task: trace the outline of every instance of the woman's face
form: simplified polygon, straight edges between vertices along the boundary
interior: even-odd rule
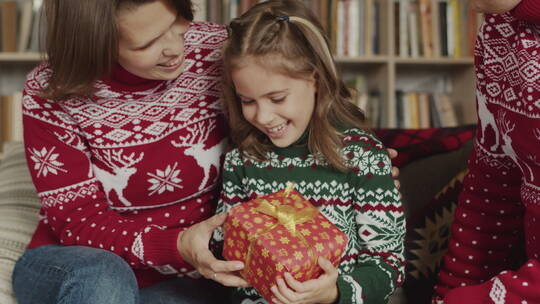
[[[184,35],[189,26],[189,22],[180,16],[168,0],[158,0],[135,6],[131,6],[120,9],[117,14],[117,22],[119,30],[119,64],[128,71],[133,74],[146,79],[161,80],[171,80],[177,78],[182,71],[184,60]]]

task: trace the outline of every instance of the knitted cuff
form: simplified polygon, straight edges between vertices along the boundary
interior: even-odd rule
[[[165,265],[172,268],[181,273],[186,273],[194,269],[192,266],[183,260],[178,251],[177,244],[178,234],[185,229],[167,229],[163,230],[154,228],[143,236],[143,242],[147,244],[144,249],[144,262],[149,266],[161,266]]]
[[[540,1],[536,0],[521,0],[521,2],[514,8],[513,13],[515,17],[521,20],[528,21],[540,24]]]
[[[339,277],[338,275],[337,283],[339,295],[338,304],[363,303],[362,302],[354,301],[352,300],[354,296],[363,298],[362,290],[353,290],[353,286],[343,278],[345,277],[341,275]]]

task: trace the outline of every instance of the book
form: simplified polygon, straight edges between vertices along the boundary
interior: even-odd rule
[[[415,2],[410,2],[409,8],[408,21],[409,34],[410,54],[413,57],[418,57],[420,54],[419,46],[418,27],[418,4]]]
[[[451,17],[452,39],[451,47],[453,48],[452,55],[454,58],[458,58],[462,57],[462,43],[463,43],[461,34],[462,30],[461,23],[461,11],[460,7],[461,5],[459,0],[450,0]]]
[[[441,55],[441,48],[440,25],[440,19],[439,4],[439,0],[431,0],[432,2],[431,6],[432,12],[432,28],[431,32],[432,34],[433,56],[436,57],[440,57]]]
[[[11,115],[12,119],[11,134],[11,141],[23,141],[23,133],[22,114],[23,116],[22,107],[22,92],[18,91],[11,95]]]
[[[17,2],[13,0],[8,0],[6,1],[0,2],[0,27],[1,43],[3,52],[17,52]]]
[[[409,107],[408,113],[410,117],[411,118],[408,118],[409,123],[408,127],[410,128],[417,129],[420,127],[419,106],[418,97],[418,93],[414,92],[412,92],[407,94],[407,99]]]
[[[429,100],[428,93],[418,93],[418,99],[419,121],[419,128],[428,128],[431,126]]]
[[[433,94],[428,94],[428,98],[430,113],[431,127],[438,128],[442,127],[441,120],[439,113],[435,104],[435,95]]]
[[[425,57],[434,57],[433,44],[432,21],[432,4],[431,0],[419,0],[420,23],[421,27],[421,40],[423,55]]]
[[[447,4],[446,0],[442,0],[438,3],[439,9],[439,31],[441,46],[441,56],[449,56],[448,45],[448,39],[447,34],[448,36],[447,27]]]
[[[29,45],[27,50],[33,52],[39,52],[41,49],[40,44],[43,39],[44,35],[46,32],[46,23],[44,15],[42,13],[43,0],[32,0],[33,15],[32,18],[32,26]]]
[[[375,18],[374,9],[374,0],[365,0],[365,4],[364,35],[365,38],[364,45],[365,46],[364,53],[367,57],[373,55],[373,38]]]
[[[23,52],[27,51],[29,44],[30,37],[32,25],[33,13],[32,1],[27,0],[22,3],[20,16],[19,23],[19,31],[17,49],[18,52]]]
[[[368,106],[367,117],[370,122],[372,127],[379,128],[383,127],[382,122],[382,111],[383,103],[381,99],[381,93],[377,90],[370,90],[368,97]]]
[[[407,57],[410,55],[409,48],[410,43],[409,40],[408,16],[409,6],[409,0],[399,0],[399,55],[402,57]]]
[[[435,96],[435,106],[439,116],[441,124],[441,127],[454,127],[458,125],[458,123],[454,108],[449,96],[445,94],[439,94]]]
[[[14,125],[13,123],[12,106],[13,108],[12,96],[8,95],[2,95],[0,98],[0,103],[2,103],[3,115],[1,118],[2,125],[3,141],[12,141],[12,130]]]

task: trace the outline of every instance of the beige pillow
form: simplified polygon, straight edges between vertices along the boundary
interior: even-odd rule
[[[0,303],[5,304],[16,304],[12,291],[11,276],[15,262],[24,251],[38,223],[38,215],[40,203],[38,198],[27,168],[23,145],[19,142],[12,142],[4,144],[4,157],[0,163]]]

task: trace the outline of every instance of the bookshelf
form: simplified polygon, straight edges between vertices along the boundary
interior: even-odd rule
[[[459,26],[453,25],[447,27],[454,29],[460,28],[462,53],[449,56],[441,56],[440,47],[434,47],[435,52],[429,56],[423,56],[423,42],[420,38],[417,47],[418,56],[412,56],[412,46],[404,52],[403,46],[406,41],[402,33],[412,34],[415,26],[404,26],[402,20],[414,20],[411,16],[419,17],[415,23],[418,37],[422,36],[421,26],[422,12],[419,8],[429,2],[431,6],[432,12],[441,11],[440,3],[448,5],[448,13],[458,5],[462,14],[471,14],[467,10],[467,0],[302,0],[317,13],[329,32],[338,66],[346,80],[353,80],[361,75],[365,83],[361,93],[369,94],[368,105],[376,108],[377,121],[373,127],[408,127],[399,122],[400,109],[398,105],[403,101],[398,100],[396,92],[411,92],[418,91],[431,93],[435,89],[445,91],[458,119],[457,124],[468,124],[476,122],[476,114],[474,84],[475,80],[473,60],[470,51],[480,18],[474,14],[475,22],[472,29],[466,27],[468,18],[462,18]],[[0,95],[11,95],[22,90],[25,76],[44,56],[35,50],[35,36],[36,30],[32,28],[28,51],[20,52],[0,52]],[[194,0],[196,20],[207,20],[224,24],[259,0]],[[364,35],[374,39],[370,43],[364,42],[355,52],[339,50],[336,48],[347,43],[336,35],[347,31],[337,27],[339,18],[358,18],[362,19],[357,24]],[[42,0],[6,0],[16,1],[19,9],[23,8],[26,2],[38,3]],[[344,8],[357,8],[357,14],[344,15]],[[438,18],[432,16],[434,38],[438,31],[435,22]],[[439,43],[443,37],[435,37],[435,43]],[[373,17],[367,17],[366,11],[372,12]],[[410,7],[406,13],[402,11],[404,7]],[[0,134],[0,142],[7,139]],[[367,33],[367,29],[372,30],[371,34]],[[22,16],[22,12],[18,11],[18,16]],[[370,9],[362,9],[369,5]],[[411,13],[412,8],[417,13]],[[0,116],[0,120],[7,121]]]
[[[429,126],[449,126],[476,123],[476,112],[474,86],[475,81],[472,51],[477,30],[481,21],[481,17],[469,9],[467,0],[303,0],[319,17],[330,38],[336,61],[347,83],[352,83],[360,76],[365,83],[360,86],[364,95],[374,93],[377,98],[367,101],[379,103],[377,113],[365,112],[379,118],[372,120],[372,127],[418,127],[404,125],[400,120],[400,103],[408,107],[407,103],[397,99],[397,92],[409,92],[428,93],[436,99],[443,94],[450,102],[450,107],[457,119],[449,124],[435,125],[431,119]],[[197,0],[195,4],[199,9],[195,17],[201,20],[208,20],[219,23],[226,23],[232,17],[260,1],[256,0]],[[351,47],[351,41],[360,40],[360,47],[356,46]],[[350,30],[351,25],[358,30]]]

